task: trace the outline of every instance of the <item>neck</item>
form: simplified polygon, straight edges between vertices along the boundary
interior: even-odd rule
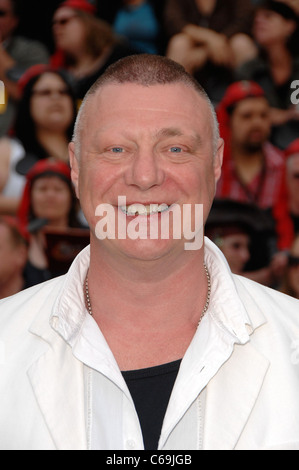
[[[290,203],[290,213],[295,216],[298,217],[299,215],[299,200],[298,196],[295,200],[295,198],[291,198]]]
[[[89,293],[93,317],[98,324],[121,370],[130,370],[144,368],[174,361],[183,357],[195,333],[208,297],[208,282],[203,263],[203,249],[194,254],[190,252],[178,257],[146,262],[132,262],[128,259],[124,262],[118,256],[118,261],[104,256],[99,249],[91,244],[91,259],[89,275]]]
[[[68,228],[69,224],[68,223],[68,218],[65,216],[55,219],[53,219],[49,220],[47,226],[50,227],[65,229]]]
[[[65,133],[65,130],[59,131],[41,128],[37,130],[37,139],[42,146],[46,151],[50,157],[67,162],[68,162],[68,140]]]
[[[127,0],[125,1],[126,5],[137,6],[141,5],[141,4],[145,3],[145,0]]]
[[[287,48],[284,44],[275,44],[270,46],[267,51],[268,59],[272,75],[274,82],[278,85],[283,85],[289,78],[292,72],[293,62],[292,56]]]
[[[259,163],[262,165],[264,161],[264,154],[262,146],[258,148],[254,149],[253,148],[251,149],[245,146],[241,145],[233,144],[233,149],[232,154],[234,162],[239,164],[250,165],[256,165],[254,164]]]
[[[94,72],[104,63],[106,59],[109,55],[111,51],[111,47],[107,46],[101,51],[101,53],[99,56],[95,57],[91,55],[86,55],[86,53],[82,53],[78,52],[77,54],[72,56],[69,67],[69,71],[78,79]]]
[[[268,59],[271,65],[273,65],[292,62],[291,61],[291,55],[287,47],[282,43],[275,43],[270,45],[270,46],[266,48]]]
[[[16,275],[0,285],[0,299],[2,299],[13,295],[19,292],[23,289],[24,283],[24,279],[22,274],[18,274],[20,275]]]
[[[262,171],[264,163],[264,157],[263,150],[259,149],[255,151],[251,151],[243,147],[241,148],[234,148],[233,155],[233,159],[235,168],[238,175],[241,181],[246,184],[250,184],[253,179]]]
[[[91,260],[89,276],[90,293],[95,317],[108,315],[110,319],[125,321],[126,317],[130,321],[136,322],[136,315],[140,322],[160,324],[184,320],[188,315],[190,320],[201,312],[205,305],[207,293],[207,280],[203,262],[203,251],[193,252],[185,252],[182,256],[175,259],[164,259],[153,261],[131,261],[127,259],[122,262],[118,259],[110,259],[99,251],[91,243]]]

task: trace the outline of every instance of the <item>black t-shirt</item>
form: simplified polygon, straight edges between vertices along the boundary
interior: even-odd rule
[[[145,450],[157,450],[163,422],[170,397],[179,369],[181,361],[179,360],[174,362],[150,368],[138,370],[122,372],[124,378],[131,394],[139,419],[143,435],[144,444]]]

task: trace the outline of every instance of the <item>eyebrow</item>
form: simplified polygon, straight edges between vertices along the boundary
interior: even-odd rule
[[[202,139],[199,134],[195,133],[196,134],[186,134],[178,128],[172,127],[168,127],[170,128],[163,128],[157,132],[156,137],[159,139],[171,137],[176,137],[185,136],[190,138],[190,136],[197,146],[202,144]]]

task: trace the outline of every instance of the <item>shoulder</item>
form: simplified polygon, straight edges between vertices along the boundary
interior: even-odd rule
[[[38,41],[30,39],[20,36],[15,36],[11,42],[8,49],[12,56],[17,60],[24,60],[23,54],[28,54],[27,59],[29,62],[37,58],[43,62],[47,62],[49,59],[49,53],[45,45]]]
[[[0,301],[0,323],[1,339],[12,331],[19,331],[21,334],[28,329],[37,316],[42,315],[46,322],[50,317],[53,305],[63,286],[63,282],[64,276],[62,276],[27,289],[13,296],[4,299]]]
[[[251,60],[245,63],[238,68],[236,72],[236,79],[239,80],[245,80],[252,79],[259,76],[264,74],[267,73],[268,69],[266,62],[260,57]]]
[[[273,329],[277,329],[283,334],[285,334],[289,337],[297,337],[299,340],[299,300],[267,287],[250,280],[242,276],[238,276],[234,275],[235,284],[239,295],[247,311],[250,318],[254,321],[257,314],[261,314],[263,315],[268,326]]]
[[[9,157],[11,152],[13,140],[6,136],[4,136],[0,138],[0,143],[1,159],[4,157],[2,156]]]
[[[283,152],[279,148],[275,146],[270,142],[269,141],[265,143],[263,149],[265,157],[266,155],[267,160],[267,164],[271,166],[280,168],[281,169],[285,168],[285,160]]]
[[[0,187],[1,189],[4,185],[5,186],[9,171],[9,167],[11,159],[12,153],[12,148],[11,141],[10,139],[6,137],[2,137],[1,139],[0,137],[0,156],[1,154],[0,163]]]
[[[298,315],[299,320],[299,300],[274,289],[265,286],[249,279],[243,276],[233,275],[234,280],[238,290],[242,291],[242,296],[246,292],[251,296],[256,297],[256,301],[258,299],[267,300],[276,304],[277,308],[287,305],[293,309],[295,309]]]

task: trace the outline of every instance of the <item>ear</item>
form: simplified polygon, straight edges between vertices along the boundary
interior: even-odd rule
[[[297,27],[297,23],[293,20],[289,20],[288,23],[288,31],[289,37],[295,32]]]
[[[224,141],[223,139],[219,139],[216,153],[214,157],[214,169],[215,183],[217,183],[221,176],[221,170],[223,161],[224,145]]]
[[[79,163],[77,158],[75,154],[75,146],[73,142],[70,142],[68,147],[69,153],[69,157],[71,169],[71,176],[77,197],[78,199],[79,197]]]

